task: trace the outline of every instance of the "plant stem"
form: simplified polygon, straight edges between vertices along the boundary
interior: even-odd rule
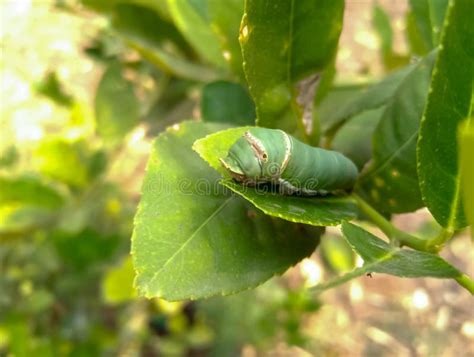
[[[455,233],[451,230],[442,229],[438,236],[437,236],[433,238],[428,241],[428,246],[431,247],[437,251],[440,251],[446,241],[450,239],[453,235]]]
[[[386,219],[380,214],[364,200],[359,196],[353,193],[353,197],[354,197],[359,207],[384,233],[391,239],[393,238],[393,232],[396,228]]]
[[[389,221],[379,213],[371,206],[357,194],[353,193],[352,195],[356,201],[360,209],[372,220],[374,224],[378,227],[385,233],[392,243],[396,242],[420,251],[436,252],[436,248],[432,246],[428,246],[428,241],[419,238],[402,231],[398,229]]]
[[[460,285],[470,292],[472,296],[473,294],[474,296],[474,281],[467,276],[467,275],[464,274],[459,277],[454,279],[458,282],[459,286]]]

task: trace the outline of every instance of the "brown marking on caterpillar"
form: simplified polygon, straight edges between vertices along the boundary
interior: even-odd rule
[[[283,135],[285,142],[285,156],[281,165],[280,170],[280,175],[283,174],[283,173],[287,166],[291,157],[292,147],[292,143],[290,138],[286,132],[280,130]]]
[[[251,146],[255,154],[259,161],[263,162],[267,162],[268,158],[268,155],[266,151],[264,146],[260,140],[255,137],[248,131],[244,132],[244,137],[246,140]]]

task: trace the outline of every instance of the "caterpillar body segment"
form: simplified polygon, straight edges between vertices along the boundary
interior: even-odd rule
[[[221,159],[222,165],[226,168],[235,180],[247,185],[257,185],[261,183],[279,184],[285,193],[291,194],[296,192],[308,195],[323,194],[331,192],[352,189],[358,174],[357,168],[353,162],[341,153],[310,146],[305,144],[281,130],[255,127],[249,130],[233,144],[229,150],[227,158]]]

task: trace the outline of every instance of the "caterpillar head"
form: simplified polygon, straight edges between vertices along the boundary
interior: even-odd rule
[[[262,165],[269,158],[263,146],[259,140],[248,131],[244,135],[235,142],[230,149],[228,155],[225,159],[219,159],[223,166],[227,169],[234,179],[241,182],[257,182],[262,175]]]

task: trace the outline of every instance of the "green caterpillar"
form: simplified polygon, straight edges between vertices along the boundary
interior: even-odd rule
[[[313,147],[303,143],[281,130],[255,127],[249,130],[231,146],[226,159],[220,159],[222,164],[237,181],[247,185],[257,185],[261,183],[279,184],[283,192],[288,194],[297,193],[306,195],[325,194],[331,192],[352,189],[359,171],[352,161],[340,153],[334,151]]]

